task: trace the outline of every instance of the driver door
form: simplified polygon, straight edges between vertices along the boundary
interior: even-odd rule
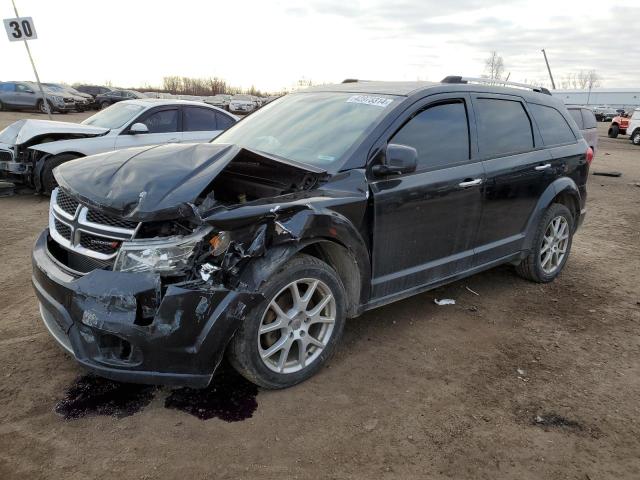
[[[144,113],[130,123],[128,127],[121,132],[116,141],[115,147],[116,149],[181,142],[182,138],[180,112],[178,107],[161,107]],[[136,123],[142,123],[147,126],[149,132],[134,134],[130,132],[130,126]]]
[[[484,169],[475,152],[475,129],[469,95],[464,94],[431,96],[407,110],[391,129],[386,142],[414,147],[419,154],[416,172],[379,178],[371,177],[370,184],[373,195],[374,211],[373,246],[372,260],[373,266],[372,295],[374,301],[382,301],[455,275],[473,266],[474,242],[480,219],[482,200],[482,185],[485,179]]]

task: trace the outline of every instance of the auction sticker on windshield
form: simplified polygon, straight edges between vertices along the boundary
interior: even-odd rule
[[[370,105],[385,108],[394,100],[392,99],[382,97],[363,95],[355,95],[350,97],[347,101],[347,103],[357,103]]]

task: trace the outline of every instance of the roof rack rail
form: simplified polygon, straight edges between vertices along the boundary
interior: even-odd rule
[[[485,78],[466,77],[458,76],[448,76],[441,80],[441,83],[458,84],[476,83],[507,86],[530,90],[544,94],[551,95],[551,93],[547,88],[528,84]]]

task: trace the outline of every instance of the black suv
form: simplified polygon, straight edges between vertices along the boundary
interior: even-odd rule
[[[61,165],[54,173],[60,186],[52,195],[49,226],[39,237],[33,251],[34,284],[44,322],[51,333],[80,363],[100,375],[118,380],[205,387],[225,354],[233,366],[248,379],[265,388],[289,387],[316,373],[336,349],[346,318],[501,264],[512,263],[521,276],[536,282],[549,282],[559,275],[568,259],[573,235],[585,215],[586,184],[592,153],[563,104],[545,91],[478,85],[456,76],[438,83],[356,82],[310,89],[270,103],[207,144],[175,144],[110,152]]]

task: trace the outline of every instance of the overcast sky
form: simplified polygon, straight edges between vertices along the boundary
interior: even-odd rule
[[[364,1],[332,0],[162,1],[126,0],[16,0],[20,15],[33,17],[39,38],[30,43],[42,81],[106,83],[121,86],[161,85],[163,75],[220,76],[236,86],[275,90],[292,86],[301,78],[319,82],[338,82],[346,78],[398,80],[438,80],[447,75],[477,76],[483,73],[484,60],[493,49],[503,56],[506,70],[514,81],[549,81],[540,48],[546,49],[557,84],[567,73],[594,69],[601,75],[603,87],[640,87],[640,0],[538,0],[534,1],[460,0],[372,0]],[[5,35],[0,40],[0,80],[30,80],[34,78],[23,44],[9,43]],[[0,0],[0,15],[5,18],[14,16],[10,0]]]

